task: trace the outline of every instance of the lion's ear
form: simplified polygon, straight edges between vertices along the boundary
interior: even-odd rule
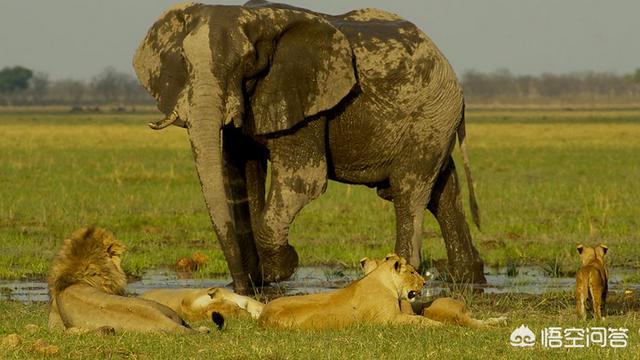
[[[122,256],[123,253],[124,255],[124,245],[120,242],[114,239],[113,238],[113,242],[107,246],[107,255],[108,253],[110,257]]]
[[[583,254],[582,253],[584,249],[584,246],[582,244],[578,244],[576,247],[579,254]]]
[[[385,260],[390,260],[392,258],[398,258],[399,256],[395,253],[388,253],[385,258]]]
[[[107,250],[108,255],[111,257],[121,256],[123,252],[123,246],[120,245],[116,243],[115,243],[108,246],[106,252]]]
[[[607,253],[608,249],[608,247],[607,246],[603,244],[599,244],[598,247],[600,248],[602,252],[602,256],[603,256]]]
[[[606,254],[608,250],[608,247],[604,244],[600,244],[599,247],[602,248],[604,254]]]
[[[362,258],[360,261],[359,260],[362,269],[364,269],[365,266],[368,261],[369,263],[370,259],[367,257]]]
[[[401,266],[400,261],[396,260],[394,263],[394,269],[397,271],[399,271]]]
[[[211,297],[209,298],[214,299],[216,296],[219,290],[218,288],[209,288],[208,290],[207,288],[207,294]]]

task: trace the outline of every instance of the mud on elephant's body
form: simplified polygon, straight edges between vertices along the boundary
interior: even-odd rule
[[[412,24],[384,11],[371,9],[354,11],[340,16],[330,16],[282,5],[253,1],[243,6],[182,5],[167,10],[149,31],[135,54],[134,67],[141,82],[155,98],[166,119],[150,125],[157,130],[172,124],[187,127],[207,207],[237,290],[246,291],[252,281],[284,279],[293,273],[299,258],[287,240],[289,226],[302,207],[325,191],[327,179],[376,187],[380,196],[393,202],[396,210],[397,238],[395,251],[416,266],[420,264],[421,234],[425,207],[436,216],[444,235],[453,276],[460,280],[483,281],[482,263],[473,245],[464,216],[456,172],[451,157],[457,134],[464,145],[464,99],[452,68],[431,40]],[[271,186],[265,199],[266,159],[271,163]],[[471,201],[475,220],[477,215],[475,200]]]

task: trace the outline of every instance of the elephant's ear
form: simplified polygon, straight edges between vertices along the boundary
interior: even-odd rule
[[[180,93],[185,87],[188,80],[188,74],[185,65],[182,47],[185,37],[189,32],[193,22],[195,22],[193,14],[198,12],[204,6],[197,4],[177,4],[166,10],[150,28],[147,34],[140,44],[135,53],[133,61],[133,67],[140,82],[147,91],[157,100],[159,109],[168,116],[174,111],[179,100]]]
[[[320,17],[304,14],[305,20],[291,24],[285,29],[277,41],[271,63],[265,76],[258,80],[250,100],[253,122],[249,125],[253,134],[267,134],[292,128],[306,118],[336,106],[352,89],[356,82],[351,48],[344,34]]]

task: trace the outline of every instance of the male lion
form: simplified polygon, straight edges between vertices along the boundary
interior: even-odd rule
[[[484,327],[506,325],[506,317],[493,318],[489,318],[485,320],[474,319],[469,314],[465,304],[461,301],[448,297],[436,299],[428,306],[419,311],[422,315],[432,320],[444,323],[470,327]],[[365,275],[375,270],[381,264],[390,259],[399,258],[394,254],[388,254],[385,260],[373,260],[366,257],[360,260],[361,267]],[[410,303],[405,300],[399,300],[401,311],[408,314],[414,314],[414,311]]]
[[[607,246],[603,244],[593,247],[586,247],[579,243],[577,250],[580,255],[582,266],[576,274],[576,310],[578,318],[586,321],[586,314],[585,307],[587,299],[591,299],[595,319],[599,320],[602,319],[602,315],[605,311],[605,306],[608,289],[608,270],[605,262],[604,257],[608,250]]]
[[[197,321],[211,318],[213,312],[217,312],[225,317],[238,318],[246,318],[250,317],[257,319],[262,311],[264,304],[246,296],[239,295],[231,291],[224,288],[214,288],[194,289],[156,289],[145,292],[140,297],[155,301],[172,309],[185,319],[189,321]]]
[[[382,263],[373,271],[361,279],[354,282],[342,289],[325,293],[278,298],[266,304],[258,320],[259,325],[265,327],[296,329],[316,329],[339,328],[358,323],[379,323],[431,325],[438,325],[439,323],[420,316],[406,314],[401,311],[399,305],[399,299],[413,301],[426,282],[403,258],[396,257]]]
[[[104,330],[150,332],[154,331],[184,333],[195,332],[170,308],[150,300],[125,297],[126,277],[120,265],[124,247],[108,230],[93,226],[75,231],[65,242],[53,262],[48,281],[50,300],[49,328],[57,329]]]

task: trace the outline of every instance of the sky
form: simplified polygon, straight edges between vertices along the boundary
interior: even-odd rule
[[[563,73],[581,71],[628,73],[640,67],[640,0],[348,0],[282,0],[282,2],[326,13],[339,14],[356,8],[374,7],[393,12],[413,22],[430,36],[452,64],[458,74],[472,69],[484,72],[507,69],[516,74]],[[49,74],[52,79],[70,78],[88,80],[109,65],[122,72],[133,73],[131,62],[134,51],[152,24],[166,8],[176,2],[165,0],[0,0],[0,67],[20,65]],[[239,5],[245,1],[223,0],[209,3]]]

